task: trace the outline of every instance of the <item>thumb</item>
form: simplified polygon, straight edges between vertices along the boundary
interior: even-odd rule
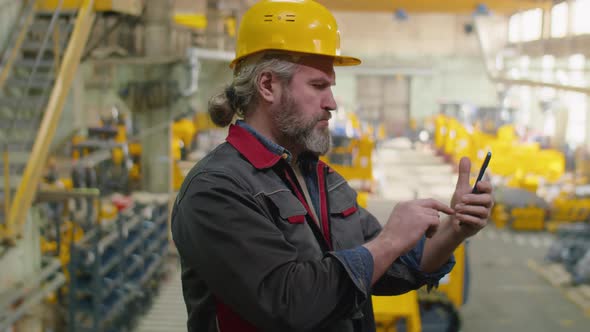
[[[470,187],[469,181],[470,175],[471,163],[469,158],[467,157],[462,157],[459,163],[458,172],[458,178],[456,186],[456,189]]]

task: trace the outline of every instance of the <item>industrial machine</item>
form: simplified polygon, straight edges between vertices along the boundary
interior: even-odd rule
[[[345,178],[353,188],[357,190],[359,199],[366,203],[367,195],[374,190],[374,183],[372,161],[372,155],[375,145],[373,136],[368,126],[362,127],[360,122],[354,113],[347,113],[341,112],[331,123],[331,131],[333,147],[326,156],[320,158]]]
[[[518,136],[512,121],[514,110],[497,107],[476,107],[472,105],[459,103],[443,103],[439,114],[435,120],[436,127],[434,145],[438,152],[448,161],[456,165],[462,156],[468,156],[474,164],[481,162],[486,151],[492,151],[495,156],[490,166],[490,173],[496,185],[494,210],[492,214],[492,219],[498,227],[509,227],[516,230],[545,230],[550,205],[537,194],[540,185],[556,184],[565,173],[565,158],[563,152],[553,149],[542,148],[539,142],[523,142]]]

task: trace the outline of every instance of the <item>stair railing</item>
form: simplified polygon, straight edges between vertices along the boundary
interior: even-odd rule
[[[5,235],[8,240],[13,239],[21,233],[23,222],[37,192],[37,187],[41,177],[43,166],[48,156],[50,145],[53,139],[65,102],[66,97],[69,91],[80,61],[81,55],[87,41],[95,18],[94,5],[94,0],[84,0],[78,12],[72,33],[52,89],[30,157],[10,208]]]
[[[8,44],[11,48],[6,50],[0,63],[0,89],[2,89],[5,83],[12,66],[17,57],[33,19],[35,13],[34,9],[38,0],[33,0],[28,3],[19,20],[18,26],[20,27],[20,30],[15,30],[10,39]]]

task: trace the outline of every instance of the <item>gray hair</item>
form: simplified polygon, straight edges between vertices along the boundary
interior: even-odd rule
[[[261,75],[265,72],[271,72],[279,78],[283,84],[289,84],[295,72],[297,65],[292,56],[285,54],[270,54],[266,54],[252,57],[239,64],[235,70],[233,82],[221,92],[215,95],[209,100],[208,107],[208,111],[213,123],[220,127],[225,127],[231,123],[235,115],[243,119],[258,101],[257,87],[257,83]]]

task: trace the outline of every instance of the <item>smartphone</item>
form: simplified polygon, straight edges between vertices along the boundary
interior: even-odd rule
[[[488,166],[489,162],[491,158],[491,151],[488,151],[486,156],[481,167],[477,178],[473,188],[472,191],[472,193],[477,194],[480,192],[477,190],[477,183],[482,180],[483,177]]]

